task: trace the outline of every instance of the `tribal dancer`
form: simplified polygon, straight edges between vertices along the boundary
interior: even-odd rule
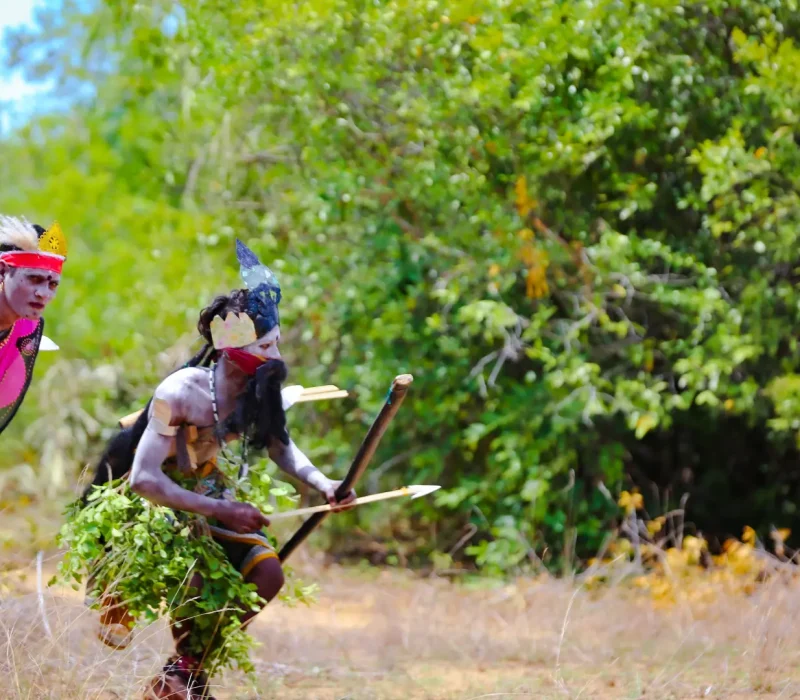
[[[276,277],[247,247],[237,240],[237,254],[246,288],[216,298],[200,315],[198,328],[207,345],[182,369],[168,376],[157,388],[146,408],[110,443],[99,464],[93,486],[127,475],[131,491],[155,504],[169,508],[180,518],[181,512],[203,517],[211,537],[222,547],[227,558],[245,581],[254,584],[261,599],[268,602],[277,595],[285,580],[278,556],[262,528],[270,522],[254,505],[232,500],[228,481],[217,465],[217,456],[226,454],[226,442],[237,440],[253,449],[267,449],[270,458],[285,472],[316,489],[334,506],[346,506],[356,497],[353,491],[337,503],[335,492],[338,483],[324,476],[289,438],[280,390],[287,372],[278,349],[280,334],[278,311],[281,293]],[[211,640],[199,638],[190,621],[173,619],[172,626],[177,652],[150,685],[146,698],[180,700],[208,698],[208,678],[200,666]],[[134,623],[126,614],[125,603],[111,594],[104,599],[101,621],[107,629],[125,632]],[[125,646],[126,640],[110,634],[104,641],[113,646]],[[246,625],[258,612],[249,610],[238,619]],[[205,582],[195,575],[189,586],[199,591]]]
[[[66,243],[60,227],[56,222],[48,230],[22,219],[0,215],[0,434],[11,421],[23,400],[31,380],[34,366],[40,347],[50,343],[42,335],[44,326],[43,311],[54,297],[60,282],[62,267],[66,257]]]

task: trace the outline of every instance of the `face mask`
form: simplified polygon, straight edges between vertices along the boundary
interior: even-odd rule
[[[223,351],[226,356],[240,368],[244,372],[250,376],[254,375],[260,366],[265,362],[264,358],[255,355],[237,348],[227,348]]]

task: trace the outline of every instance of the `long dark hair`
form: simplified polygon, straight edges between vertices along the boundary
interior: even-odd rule
[[[265,449],[275,438],[288,445],[289,441],[281,395],[281,386],[287,375],[286,365],[280,360],[269,360],[256,371],[237,400],[234,410],[218,429],[223,434],[235,433],[243,437],[254,449]],[[135,451],[149,422],[148,414],[152,398],[133,425],[120,431],[109,442],[97,465],[93,480],[87,487],[82,497],[84,503],[93,486],[100,485],[123,477],[129,472],[133,464]],[[219,357],[219,353],[214,347],[210,329],[212,320],[219,314],[223,319],[231,312],[240,313],[247,311],[248,291],[240,288],[227,295],[217,296],[200,314],[197,327],[199,333],[205,342],[203,346],[183,367],[210,367]]]
[[[287,376],[287,368],[283,361],[274,359],[265,362],[248,382],[243,393],[238,398],[234,409],[224,422],[221,432],[238,434],[251,446],[256,449],[266,449],[275,438],[286,445],[290,444],[286,423],[286,418],[282,403],[281,386]]]

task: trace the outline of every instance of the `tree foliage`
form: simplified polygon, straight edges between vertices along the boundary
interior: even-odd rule
[[[232,239],[240,235],[275,268],[284,287],[284,344],[297,381],[345,385],[357,400],[310,413],[295,425],[319,466],[344,467],[394,374],[414,373],[414,391],[385,442],[381,481],[444,484],[436,505],[417,503],[413,522],[379,516],[368,527],[380,530],[402,550],[439,527],[433,547],[450,548],[468,520],[478,529],[469,551],[480,563],[508,569],[522,564],[543,547],[564,560],[596,548],[616,511],[615,496],[626,478],[636,480],[649,498],[693,494],[695,521],[711,533],[739,532],[742,524],[795,519],[800,382],[794,326],[800,315],[797,275],[800,79],[797,0],[653,0],[538,0],[237,2],[64,3],[43,15],[40,29],[8,37],[13,62],[33,75],[52,77],[69,108],[35,118],[2,143],[3,210],[59,217],[72,238],[66,281],[47,323],[68,362],[110,363],[123,370],[111,388],[83,390],[82,406],[107,428],[112,417],[91,412],[101,399],[119,407],[140,403],[160,370],[159,353],[190,333],[197,310],[213,292],[236,285]],[[44,395],[35,412],[51,411]]]

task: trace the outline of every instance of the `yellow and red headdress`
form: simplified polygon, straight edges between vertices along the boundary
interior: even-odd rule
[[[63,232],[57,221],[46,231],[30,223],[26,219],[4,216],[0,216],[0,260],[8,265],[13,267],[38,269],[60,273],[67,255],[67,246]]]

